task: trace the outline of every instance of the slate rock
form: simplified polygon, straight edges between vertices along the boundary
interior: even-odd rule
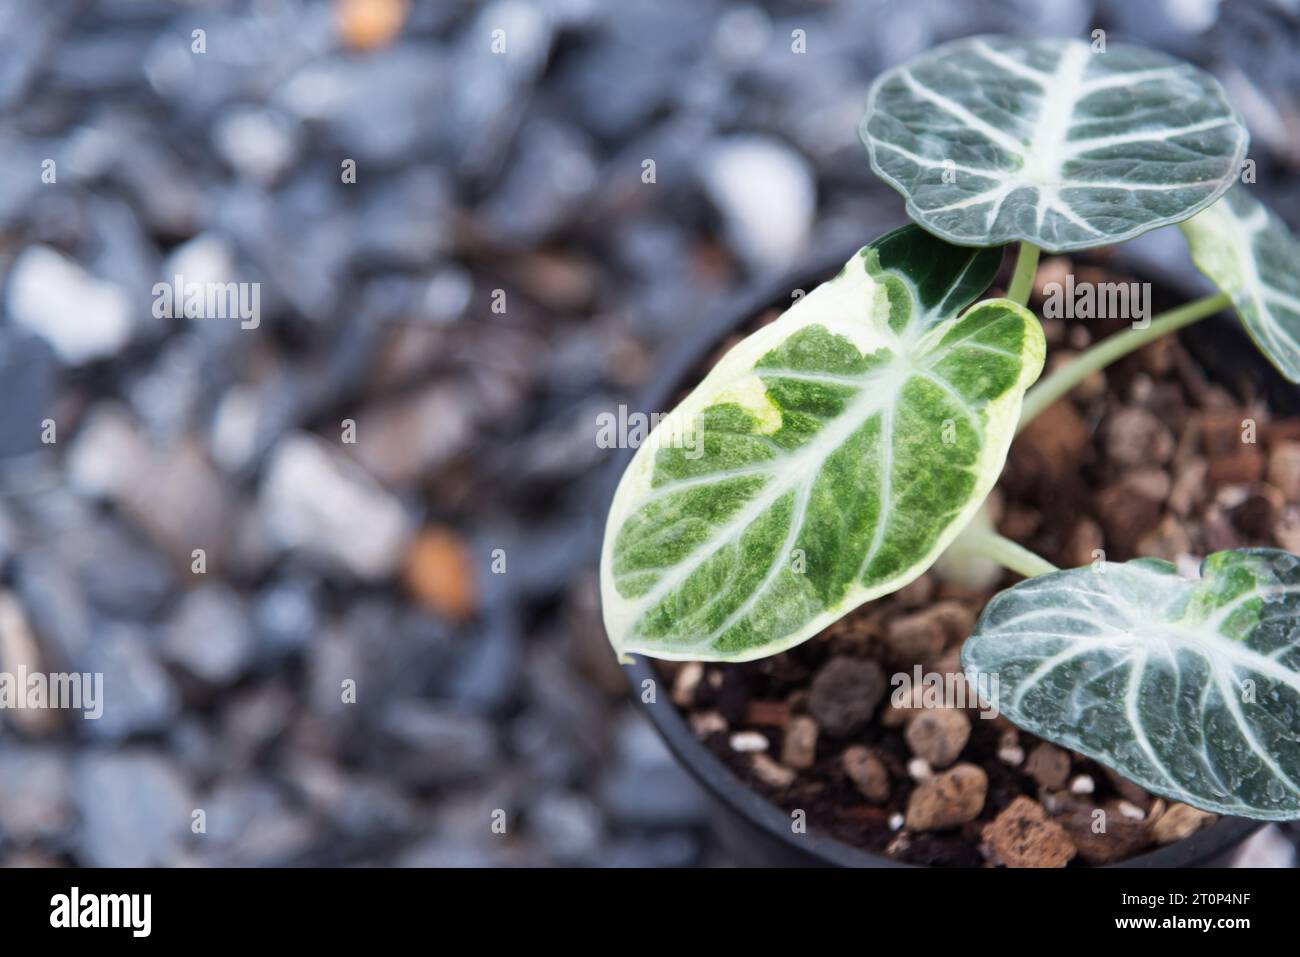
[[[185,594],[167,625],[162,642],[162,652],[171,660],[202,681],[215,686],[227,685],[238,679],[248,668],[254,655],[255,639],[249,623],[246,604],[240,596],[223,584],[202,585]]]
[[[162,757],[149,751],[132,750],[117,752],[89,751],[76,765],[74,793],[79,816],[78,859],[93,867],[118,867],[173,866],[178,863],[191,831],[191,813],[195,806],[187,781]]]
[[[0,405],[0,460],[35,452],[43,448],[42,435],[45,419],[52,417],[56,368],[54,351],[46,341],[36,336],[0,329],[0,381],[4,382],[5,400]]]
[[[71,777],[65,757],[54,751],[12,744],[0,750],[0,830],[12,840],[21,843],[42,839],[57,839],[72,825],[73,819]]]
[[[103,673],[103,714],[97,719],[85,721],[85,730],[93,737],[110,741],[121,741],[134,735],[153,733],[168,728],[179,714],[180,696],[172,678],[158,661],[156,639],[147,627],[123,622],[106,622],[98,626],[96,637],[78,666],[89,673]]]
[[[874,713],[886,690],[886,679],[882,668],[877,661],[837,655],[824,665],[813,678],[809,703],[809,708],[823,730],[831,736],[840,737],[848,736],[864,726]]]

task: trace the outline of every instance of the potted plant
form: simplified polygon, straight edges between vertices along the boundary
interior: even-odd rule
[[[860,131],[875,170],[903,195],[914,223],[864,246],[836,275],[730,348],[633,455],[612,499],[601,557],[602,604],[607,631],[617,653],[690,663],[697,684],[702,664],[790,659],[812,637],[833,645],[836,629],[881,601],[917,601],[914,584],[937,577],[977,591],[994,563],[1025,579],[995,595],[959,642],[960,666],[940,648],[917,645],[916,663],[940,663],[933,702],[895,671],[890,709],[915,754],[905,772],[906,806],[889,815],[899,839],[954,829],[976,834],[994,864],[1065,864],[1089,843],[1057,818],[1080,808],[1006,795],[992,814],[989,773],[957,758],[974,735],[963,708],[986,708],[1045,743],[1049,764],[1071,754],[1158,801],[1162,818],[1174,808],[1257,821],[1300,819],[1300,558],[1275,548],[1234,548],[1210,554],[1193,578],[1157,558],[1110,561],[1101,547],[1085,565],[1063,570],[996,530],[988,501],[1015,437],[1077,386],[1140,347],[1231,305],[1262,354],[1291,382],[1300,381],[1300,242],[1240,184],[1248,133],[1213,77],[1165,55],[1103,42],[979,37],[942,45],[876,79]],[[1086,348],[1039,382],[1046,350],[1041,321],[1027,308],[1041,250],[1065,254],[1115,244],[1172,222],[1182,226],[1195,264],[1221,291],[1152,316],[1133,314],[1131,327]],[[879,710],[886,682],[869,634],[846,654],[831,654],[786,705],[802,721],[782,725],[783,755],[757,765],[772,788],[788,779],[798,738],[801,761],[817,761],[818,740],[864,738],[838,765],[866,804],[891,757],[862,730]],[[1115,800],[1098,811],[1103,833],[1154,811]],[[1164,860],[1192,864],[1208,854],[1204,830],[1162,851]],[[985,298],[1009,241],[1020,245],[1005,297]],[[753,805],[744,815],[798,836],[800,817]],[[1219,822],[1213,849],[1246,833],[1239,822]],[[852,854],[821,850],[816,858],[861,864]],[[885,658],[898,666],[905,640]]]

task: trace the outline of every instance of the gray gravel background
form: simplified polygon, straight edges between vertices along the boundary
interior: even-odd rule
[[[817,251],[865,241],[903,220],[902,202],[873,178],[854,132],[871,76],[929,45],[972,32],[1081,35],[1093,27],[1191,58],[1219,74],[1253,129],[1260,190],[1294,226],[1300,198],[1300,19],[1296,2],[857,2],[726,4],[705,0],[441,0],[413,3],[396,38],[360,52],[335,3],[5,0],[0,16],[0,670],[103,672],[104,717],[20,710],[0,714],[0,864],[688,865],[726,863],[708,828],[703,799],[629,707],[599,626],[592,562],[605,452],[596,446],[597,415],[627,401],[653,372],[657,355],[712,311]],[[260,284],[260,322],[154,318],[152,285],[175,275]],[[1284,862],[1288,849],[1270,836],[1256,862]],[[505,30],[506,55],[491,52],[493,30]],[[356,183],[340,182],[344,161],[356,161]]]

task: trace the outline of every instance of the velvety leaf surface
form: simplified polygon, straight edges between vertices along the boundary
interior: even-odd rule
[[[959,317],[957,313],[986,287],[999,263],[1000,250],[957,249],[911,225],[864,249],[832,280],[816,288],[775,321],[736,345],[639,449],[618,488],[606,528],[601,571],[605,625],[616,650],[678,659],[741,660],[768,655],[806,639],[853,607],[902,586],[925,570],[978,508],[1002,468],[1025,390],[1041,371],[1044,348],[1041,328],[1029,312],[1005,300],[985,301]]]
[[[860,131],[875,171],[904,195],[910,218],[953,243],[990,246],[1023,239],[1055,252],[1122,241],[1156,227],[1186,219],[1214,201],[1230,187],[1245,155],[1249,135],[1214,77],[1162,53],[1111,43],[1104,52],[1094,52],[1084,41],[1061,39],[1023,40],[989,36],[964,39],[941,45],[881,75],[872,86]]]
[[[1180,578],[1171,563],[1150,559],[1062,571],[1027,580],[999,594],[989,604],[961,654],[968,676],[998,676],[997,704],[1007,719],[1043,738],[1092,757],[1154,793],[1218,813],[1265,819],[1300,818],[1300,558],[1272,548],[1218,552],[1204,560],[1199,580]]]
[[[1300,243],[1283,222],[1250,195],[1248,186],[1238,185],[1212,206],[1180,226],[1188,240],[1192,258],[1198,269],[1232,297],[1235,309],[1256,345],[1290,381],[1300,383]]]

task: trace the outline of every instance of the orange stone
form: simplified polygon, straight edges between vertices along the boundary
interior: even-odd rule
[[[361,51],[374,50],[388,45],[400,31],[408,12],[409,0],[335,0],[335,17],[340,37],[345,45],[351,49]]]
[[[458,532],[448,526],[432,526],[421,531],[409,548],[404,561],[404,582],[415,599],[442,616],[456,620],[468,619],[474,612],[477,597],[470,550]]]

